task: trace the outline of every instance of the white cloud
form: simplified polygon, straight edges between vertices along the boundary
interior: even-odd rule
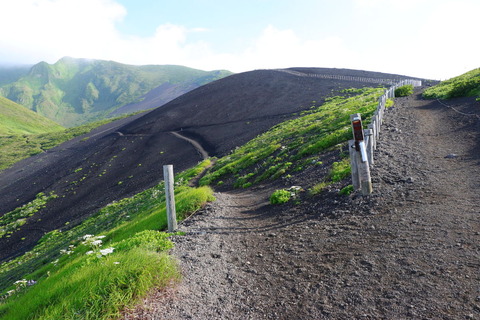
[[[66,55],[89,56],[97,50],[100,51],[119,39],[119,35],[115,27],[115,23],[122,20],[126,13],[125,8],[110,0],[18,0],[14,1],[0,1],[0,12],[2,12],[2,19],[0,19],[0,61],[31,60],[28,62],[38,62],[38,57],[42,57],[46,60],[51,60]]]
[[[210,68],[226,68],[237,72],[255,69],[264,69],[308,66],[309,67],[345,67],[349,65],[353,65],[355,60],[353,54],[347,50],[342,40],[337,37],[331,37],[315,40],[301,39],[293,30],[289,29],[281,30],[269,24],[242,52],[216,54],[205,50],[205,57],[197,59],[201,64]]]
[[[344,33],[322,32],[323,36],[304,38],[293,26],[281,28],[266,23],[265,28],[252,36],[244,47],[236,51],[229,51],[217,43],[195,40],[201,32],[209,32],[209,38],[214,38],[214,31],[198,26],[193,28],[172,24],[161,23],[152,36],[142,37],[122,35],[116,26],[129,14],[124,7],[112,0],[13,0],[0,2],[0,62],[36,63],[42,60],[52,63],[64,56],[111,60],[133,64],[178,64],[206,70],[223,68],[238,72],[255,69],[292,67],[297,66],[350,68],[397,73],[421,77],[442,78],[454,76],[479,66],[477,62],[480,50],[477,38],[478,27],[476,13],[480,12],[480,4],[475,0],[354,0],[355,12],[365,13],[370,19],[378,14],[388,22],[372,31],[357,23]],[[408,10],[413,10],[422,20],[410,21],[411,16]],[[393,16],[406,24],[387,24]],[[331,30],[343,29],[332,24]],[[363,21],[364,15],[360,13],[358,21]],[[358,43],[354,48],[351,43]]]

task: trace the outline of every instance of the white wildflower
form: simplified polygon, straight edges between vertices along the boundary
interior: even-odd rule
[[[90,243],[92,246],[101,246],[102,244],[102,240],[98,240],[100,239],[96,240],[95,240]]]
[[[93,254],[95,252],[91,250],[89,251],[87,251],[86,254],[87,255]]]
[[[83,236],[83,239],[86,240],[93,237],[93,235],[89,234],[87,234]]]
[[[111,248],[108,248],[100,250],[101,255],[105,256],[106,255],[112,253],[113,253],[114,249],[115,248],[109,247]]]
[[[25,279],[21,279],[23,280],[19,280],[13,283],[17,286],[26,286],[27,282],[27,280]]]
[[[117,261],[114,262],[115,265],[119,265],[121,263]]]
[[[102,239],[106,237],[105,235],[100,235],[102,236],[97,236],[96,239]]]

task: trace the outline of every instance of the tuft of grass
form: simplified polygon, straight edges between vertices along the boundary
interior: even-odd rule
[[[413,85],[409,84],[410,85],[405,85],[397,88],[394,93],[395,97],[404,97],[413,94],[414,90],[414,89]]]
[[[346,186],[339,191],[339,194],[344,195],[350,195],[354,190],[353,185],[350,185]]]
[[[320,193],[328,186],[334,183],[339,182],[347,178],[351,175],[351,169],[350,162],[349,158],[345,158],[338,162],[334,162],[329,172],[324,181],[318,183],[311,188],[310,189],[310,195],[316,195]]]
[[[285,189],[280,189],[275,191],[274,191],[270,197],[270,203],[273,204],[282,204],[287,202],[292,198],[291,193],[291,192]]]

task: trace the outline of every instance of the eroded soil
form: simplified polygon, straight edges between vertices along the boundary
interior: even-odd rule
[[[176,244],[172,253],[178,258],[184,280],[168,289],[153,292],[143,303],[126,315],[125,319],[480,319],[480,186],[479,117],[464,114],[480,113],[480,105],[472,99],[461,99],[444,102],[457,110],[450,109],[440,102],[422,100],[417,91],[415,96],[396,99],[396,105],[387,111],[372,171],[374,192],[370,197],[340,196],[335,186],[315,197],[303,196],[301,204],[269,205],[268,197],[278,185],[264,185],[252,189],[217,192],[217,201],[183,223],[180,228],[187,234],[173,238]],[[308,188],[314,183],[315,171],[287,182]]]

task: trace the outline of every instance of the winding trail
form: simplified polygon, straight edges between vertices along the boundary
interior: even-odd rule
[[[396,106],[387,110],[372,173],[375,193],[370,197],[339,197],[336,190],[328,190],[314,198],[304,197],[300,205],[270,206],[267,200],[275,186],[260,186],[251,189],[216,193],[217,200],[180,227],[187,235],[174,237],[175,247],[172,253],[179,261],[184,277],[181,283],[167,290],[154,292],[124,319],[480,319],[480,155],[479,151],[480,123],[475,117],[466,117],[434,101],[423,101],[418,91],[414,96],[396,99]],[[468,114],[480,106],[469,99],[448,101],[458,110]]]
[[[204,160],[209,158],[209,154],[208,153],[201,145],[201,144],[194,140],[190,138],[186,137],[182,135],[178,132],[172,131],[171,134],[178,138],[188,141],[194,147]]]

